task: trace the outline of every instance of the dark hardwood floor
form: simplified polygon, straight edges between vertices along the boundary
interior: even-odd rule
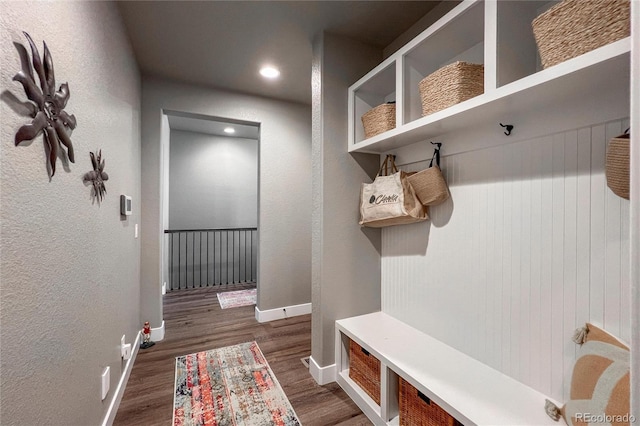
[[[186,354],[256,340],[259,345],[299,418],[303,426],[354,425],[371,425],[369,421],[337,384],[318,386],[300,359],[311,354],[311,315],[300,316],[261,324],[255,320],[254,306],[250,306],[221,310],[216,295],[217,291],[228,291],[254,287],[250,285],[223,286],[168,293],[164,298],[165,339],[149,349],[139,351],[115,420],[114,425],[171,425],[172,418],[175,357]]]

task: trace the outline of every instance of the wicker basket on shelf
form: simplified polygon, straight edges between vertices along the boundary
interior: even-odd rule
[[[533,20],[532,24],[534,35],[540,55],[543,68],[547,68],[595,49],[626,37],[630,35],[630,0],[601,0],[597,1],[577,0],[564,0]]]
[[[628,200],[630,196],[630,135],[626,133],[610,140],[606,152],[606,160],[605,171],[607,184],[610,189],[617,195]]]
[[[400,376],[399,402],[400,406],[399,423],[400,426],[462,426],[462,424],[434,402],[429,399],[401,377]]]
[[[363,114],[361,118],[364,127],[365,137],[367,139],[389,130],[396,128],[396,108],[395,103],[389,102],[377,106]]]
[[[458,61],[442,68],[427,76],[419,83],[419,87],[421,98],[423,116],[431,114],[466,100],[481,95],[484,91],[484,66],[481,64],[474,64],[466,62]]]
[[[380,403],[380,361],[351,339],[349,350],[349,377],[355,382],[379,405]]]

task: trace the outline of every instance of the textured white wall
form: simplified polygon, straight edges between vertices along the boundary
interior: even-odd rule
[[[119,343],[123,333],[131,343],[141,326],[139,312],[140,252],[139,240],[134,239],[134,223],[140,223],[140,82],[138,70],[115,4],[106,2],[0,2],[0,118],[0,264],[1,378],[0,421],[3,425],[95,425],[100,423],[112,398],[122,370]],[[78,124],[71,138],[75,149],[76,163],[63,168],[59,160],[56,174],[50,182],[47,176],[42,136],[25,146],[14,147],[15,132],[31,119],[15,109],[13,95],[22,101],[26,98],[21,85],[11,80],[21,66],[14,42],[26,44],[22,31],[30,33],[42,54],[42,40],[46,42],[52,54],[57,86],[68,81],[71,95],[65,111],[76,115]],[[102,149],[108,175],[106,199],[100,205],[91,203],[90,188],[83,186],[82,175],[92,169],[88,152]],[[119,194],[130,194],[133,198],[133,215],[122,221],[119,211]],[[103,403],[100,394],[100,375],[105,366],[111,367],[111,391]]]
[[[257,227],[258,165],[258,140],[215,136],[200,133],[172,130],[170,139],[169,224],[170,229],[197,229]]]
[[[142,315],[158,326],[162,319],[161,296],[161,251],[163,235],[161,216],[161,121],[163,109],[252,122],[260,125],[259,174],[259,226],[258,307],[262,310],[310,302],[311,297],[311,115],[309,106],[210,89],[153,78],[143,78],[142,140],[143,212],[145,219],[142,230]]]
[[[607,188],[604,173],[606,142],[628,127],[628,120],[618,120],[506,145],[446,156],[441,163],[451,190],[451,200],[431,209],[431,221],[424,223],[383,229],[382,290],[382,310],[522,382],[560,401],[567,400],[571,372],[575,360],[576,346],[571,340],[574,330],[589,320],[628,342],[631,338],[630,317],[629,234],[629,201],[619,198]],[[409,166],[418,170],[427,166],[422,162]]]

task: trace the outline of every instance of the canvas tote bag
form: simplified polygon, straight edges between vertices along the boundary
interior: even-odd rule
[[[426,210],[419,201],[412,186],[409,182],[405,172],[397,170],[392,155],[387,155],[373,183],[367,184],[362,184],[360,204],[360,225],[367,227],[372,227],[376,228],[395,225],[412,223],[427,220],[428,216]]]

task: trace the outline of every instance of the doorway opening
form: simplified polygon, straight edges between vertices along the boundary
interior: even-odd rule
[[[167,292],[214,286],[253,283],[257,283],[258,247],[258,208],[259,180],[258,176],[260,127],[257,123],[172,111],[164,111],[163,124],[163,223],[164,227],[163,256],[163,280]]]

